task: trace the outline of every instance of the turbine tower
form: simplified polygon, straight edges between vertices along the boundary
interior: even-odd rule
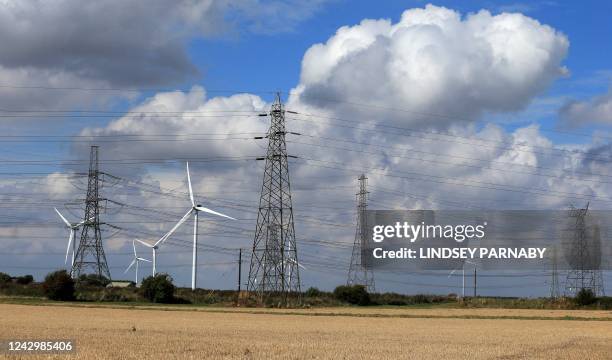
[[[288,162],[288,157],[294,157],[287,154],[285,135],[289,134],[300,135],[296,133],[287,132],[285,128],[285,110],[278,92],[275,101],[272,105],[269,114],[261,114],[261,116],[270,116],[271,123],[266,137],[268,141],[267,155],[257,160],[265,160],[265,166],[251,259],[248,283],[248,290],[257,294],[261,302],[271,295],[278,295],[286,305],[289,294],[296,293],[298,297],[301,290],[299,268],[301,267],[298,261],[295,234]]]
[[[359,192],[356,193],[358,205],[357,206],[357,220],[355,237],[348,277],[347,282],[348,285],[362,285],[366,288],[368,292],[375,292],[375,284],[372,270],[367,268],[362,262],[362,254],[365,238],[364,233],[365,212],[367,208],[367,178],[364,173],[358,178],[359,184]]]
[[[88,183],[84,221],[82,225],[81,236],[75,257],[75,261],[72,267],[71,275],[75,278],[90,271],[99,276],[111,280],[111,277],[103,247],[100,226],[99,186],[100,177],[100,173],[98,169],[98,146],[91,146],[90,155],[90,163],[88,177]]]

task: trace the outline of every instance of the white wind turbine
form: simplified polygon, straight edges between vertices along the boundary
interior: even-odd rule
[[[139,257],[138,256],[136,250],[135,243],[133,240],[132,245],[133,243],[133,248],[134,258],[130,264],[127,268],[124,273],[127,273],[130,269],[131,267],[135,265],[135,284],[138,285],[139,278],[138,277],[139,263],[140,261],[151,262],[151,260]]]
[[[186,164],[188,186],[190,199],[192,207],[187,212],[171,230],[161,238],[153,245],[137,240],[144,245],[152,249],[153,253],[153,274],[155,277],[156,267],[156,252],[160,245],[172,235],[189,217],[193,212],[194,216],[194,228],[193,243],[192,266],[192,290],[195,290],[197,281],[197,251],[198,229],[198,218],[199,212],[203,212],[234,220],[236,219],[227,215],[223,214],[202,206],[200,204],[196,204],[193,193],[190,177],[189,164]]]
[[[462,271],[462,298],[465,298],[465,263],[468,263],[474,266],[474,276],[476,276],[476,272],[477,264],[468,260],[464,260],[461,267]],[[449,273],[448,277],[452,276],[458,269],[459,268],[456,268]]]
[[[138,239],[135,240],[147,247],[152,249],[152,275],[155,276],[156,274],[156,265],[157,251],[162,243],[186,220],[191,213],[192,210],[189,210],[173,228],[156,242],[152,245],[148,243]]]
[[[306,270],[306,267],[305,267],[301,264],[292,258],[288,256],[285,260],[283,264],[284,268],[286,266],[288,261],[291,262],[301,268],[305,270]],[[289,270],[289,284],[291,284],[292,277],[292,273],[293,267],[290,267]],[[288,254],[292,253],[291,252],[291,245],[289,242]]]
[[[176,230],[189,216],[192,212],[194,215],[194,230],[193,243],[192,266],[192,290],[195,290],[196,286],[197,278],[197,250],[198,228],[198,218],[199,212],[203,212],[211,214],[233,220],[237,220],[234,218],[229,216],[215,211],[205,207],[195,202],[190,178],[189,165],[187,161],[186,165],[187,175],[189,194],[191,202],[192,207],[181,220],[177,224],[173,230]],[[170,236],[173,231],[172,231],[167,234],[166,238]]]
[[[76,223],[71,223],[59,212],[57,208],[54,208],[55,211],[63,221],[70,230],[65,259],[65,264],[67,263],[68,255],[70,251],[71,245],[72,243],[72,250],[71,269],[74,265],[76,251],[75,246],[74,235],[76,230],[82,225],[86,222],[86,220]]]
[[[297,266],[305,270],[306,270],[306,267],[301,264],[293,259],[291,258],[289,258],[284,261],[284,265],[285,267],[287,262],[291,262],[295,264],[297,264]],[[289,284],[291,284],[292,274],[292,267],[290,267],[289,270]]]

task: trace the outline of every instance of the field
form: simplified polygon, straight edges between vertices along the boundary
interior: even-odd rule
[[[164,307],[81,306],[0,304],[0,340],[33,338],[48,339],[76,338],[77,354],[69,357],[57,355],[48,358],[107,359],[200,359],[204,358],[239,359],[326,359],[404,358],[427,359],[607,359],[612,353],[612,311],[458,309],[417,309],[349,308],[288,310]]]

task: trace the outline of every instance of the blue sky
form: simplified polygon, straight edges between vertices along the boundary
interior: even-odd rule
[[[391,60],[376,57],[385,50],[410,64],[429,65],[409,58],[412,43],[390,37],[388,31],[357,26],[363,19],[389,19],[395,27],[405,10],[426,7],[426,1],[322,1],[318,2],[234,0],[226,7],[180,11],[164,0],[146,3],[102,1],[83,7],[73,0],[58,0],[42,10],[21,2],[22,12],[0,7],[0,43],[9,44],[0,50],[0,109],[38,109],[37,117],[6,117],[0,131],[7,135],[26,135],[24,142],[2,142],[2,173],[23,173],[18,176],[0,175],[3,196],[12,201],[36,201],[62,208],[66,199],[82,196],[82,189],[51,176],[85,168],[86,162],[67,167],[65,159],[84,161],[89,141],[131,135],[147,137],[156,134],[231,133],[243,128],[254,132],[266,131],[265,119],[246,120],[232,114],[226,119],[189,117],[189,112],[224,111],[265,111],[277,89],[293,109],[317,115],[318,122],[298,116],[288,120],[291,127],[305,135],[288,145],[294,154],[339,163],[361,171],[384,166],[384,172],[414,172],[463,182],[464,186],[415,180],[399,180],[371,171],[372,206],[394,208],[436,208],[442,204],[470,202],[483,207],[506,205],[522,208],[560,208],[590,198],[600,209],[612,204],[612,192],[605,182],[611,174],[608,161],[588,161],[594,155],[609,158],[610,115],[606,112],[612,73],[612,25],[609,20],[612,4],[602,1],[571,2],[549,1],[523,3],[484,1],[434,3],[462,14],[458,28],[468,34],[467,15],[485,9],[494,15],[483,22],[495,22],[495,15],[506,12],[523,14],[518,20],[535,19],[541,24],[523,30],[547,51],[550,59],[538,59],[538,51],[517,34],[518,41],[527,48],[528,59],[505,59],[517,70],[523,62],[540,61],[526,78],[505,80],[493,67],[483,72],[469,60],[483,50],[468,43],[464,55],[452,33],[435,45],[450,52],[441,64],[440,86],[429,89],[413,74],[396,73],[385,79],[368,63],[390,68]],[[180,191],[184,185],[184,157],[205,158],[227,154],[239,157],[261,153],[263,144],[237,140],[226,145],[204,141],[196,146],[180,143],[102,143],[102,158],[108,160],[159,157],[167,161],[154,165],[116,166],[109,162],[103,165],[110,173]],[[296,189],[312,189],[317,193],[296,191],[295,204],[305,215],[343,224],[344,233],[331,236],[323,226],[311,228],[307,221],[296,225],[301,237],[330,237],[345,245],[353,241],[355,173],[338,173],[329,168],[309,166],[297,161],[291,165]],[[238,164],[194,164],[202,179],[195,188],[216,206],[224,206],[223,199],[256,204],[261,178],[261,166],[248,162]],[[30,264],[41,263],[45,269],[15,268],[41,276],[45,270],[63,264],[63,228],[52,228],[53,239],[24,244],[16,229],[31,217],[54,224],[57,220],[53,212],[6,206],[0,209],[0,214],[17,217],[20,222],[0,228],[10,251],[53,252],[53,260],[30,255]],[[335,32],[342,26],[351,26],[365,33],[379,31],[379,42],[353,56],[336,57],[338,50],[328,45],[309,59],[305,55],[315,44],[341,40],[353,52],[355,45]],[[465,185],[485,182],[516,189],[546,189],[551,193],[579,195],[567,198],[488,190]],[[344,271],[337,271],[333,280],[313,271],[305,273],[305,283],[330,288],[343,281]],[[350,253],[305,245],[308,257],[333,258],[344,265]],[[449,290],[416,285],[426,281],[414,279],[412,288],[381,282],[381,289],[412,292]],[[144,196],[131,200],[153,208],[157,206],[183,207],[186,201],[164,200]],[[129,251],[132,234],[112,239],[108,253]],[[483,147],[433,139],[431,132],[449,137],[482,141]],[[406,138],[390,133],[388,126],[404,127],[425,135]],[[451,71],[455,63],[465,67],[478,81],[458,79]],[[188,269],[178,268],[171,273],[181,285],[189,283]],[[141,121],[122,116],[124,111],[137,108],[144,113]],[[523,295],[541,295],[546,286],[523,287]],[[234,286],[212,276],[205,285],[223,288]],[[79,135],[86,141],[58,140],[44,135]],[[335,98],[336,102],[326,103],[309,100],[313,93]],[[108,116],[79,116],[73,110],[97,110]],[[332,207],[342,203],[343,211],[320,212],[311,205]],[[233,265],[220,265],[218,273],[233,279]],[[111,256],[109,260],[117,270],[125,265],[124,258]],[[254,214],[245,214],[243,228],[254,228]],[[499,89],[478,76],[501,77]],[[174,116],[156,120],[155,111],[173,111]],[[166,224],[146,228],[156,234],[168,228],[172,219]],[[413,193],[416,197],[390,196],[388,190]],[[380,105],[378,112],[349,103]],[[55,160],[34,166],[10,161],[38,161]],[[249,247],[248,237],[227,246]],[[33,24],[27,32],[15,25],[21,21]],[[39,172],[43,178],[29,179],[23,172]],[[340,117],[344,128],[324,122]],[[201,86],[209,95],[201,97],[192,86]],[[286,92],[299,87],[304,91],[288,98]],[[373,127],[369,134],[350,126]],[[558,66],[566,67],[569,73],[560,77]],[[180,256],[171,258],[170,263],[187,262]],[[507,296],[515,290],[490,290]],[[565,54],[562,34],[568,38],[569,46]],[[398,160],[398,154],[413,156],[423,157]],[[3,258],[12,267],[21,261]],[[23,198],[24,188],[35,195]],[[495,278],[482,282],[494,287]],[[211,244],[220,245],[223,239],[212,239]],[[417,32],[416,40],[430,39]],[[562,112],[569,123],[559,122]],[[549,35],[544,25],[556,31]]]

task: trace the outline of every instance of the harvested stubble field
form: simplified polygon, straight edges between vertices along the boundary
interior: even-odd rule
[[[309,359],[391,359],[395,358],[442,359],[609,359],[612,353],[612,323],[609,312],[573,311],[554,312],[533,310],[512,310],[513,319],[495,319],[509,310],[475,309],[450,311],[445,309],[334,309],[284,310],[207,308],[198,310],[187,308],[140,308],[64,306],[36,306],[0,304],[0,339],[76,339],[78,353],[74,356],[56,355],[47,358],[108,359],[235,359],[284,359],[288,358]],[[599,320],[557,320],[566,316],[574,319],[580,317]],[[467,318],[473,316],[484,317],[479,319]],[[23,359],[34,359],[30,354]]]

